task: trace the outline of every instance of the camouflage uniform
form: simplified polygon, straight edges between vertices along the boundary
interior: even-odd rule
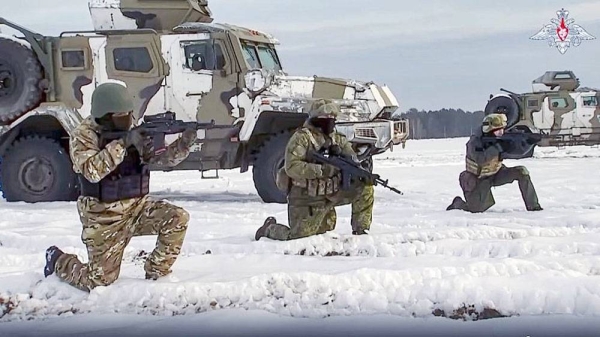
[[[307,161],[306,156],[309,149],[320,150],[337,144],[341,150],[342,155],[356,157],[350,143],[342,134],[335,132],[327,135],[311,124],[309,119],[305,123],[302,128],[294,133],[286,146],[285,155],[285,167],[278,172],[279,187],[287,190],[289,227],[276,223],[275,219],[271,217],[266,220],[264,225],[257,231],[255,238],[257,240],[264,236],[276,240],[291,240],[324,233],[335,229],[336,223],[336,206],[352,204],[351,226],[354,234],[365,234],[365,230],[369,230],[372,220],[372,212],[374,201],[374,190],[372,185],[357,181],[353,181],[349,190],[340,190],[341,176],[339,170],[328,165],[323,165]],[[311,116],[326,115],[336,116],[340,108],[324,100],[317,100],[311,110]]]
[[[527,210],[532,211],[542,210],[539,204],[536,192],[530,178],[528,170],[523,166],[518,166],[509,168],[502,164],[502,156],[503,150],[499,144],[484,144],[481,137],[494,131],[506,127],[506,116],[502,114],[490,114],[484,118],[484,124],[481,131],[471,137],[466,146],[466,170],[459,175],[459,182],[466,201],[457,196],[446,210],[459,209],[471,212],[484,212],[496,203],[490,188],[511,183],[517,180]]]
[[[163,201],[150,199],[146,194],[142,196],[109,202],[104,202],[92,196],[79,196],[77,203],[78,212],[83,225],[82,240],[88,251],[88,263],[82,263],[74,254],[62,254],[56,259],[55,272],[59,278],[78,288],[88,291],[94,287],[108,285],[114,282],[119,276],[122,256],[125,248],[133,236],[150,235],[158,235],[156,246],[147,259],[145,264],[146,278],[155,279],[171,272],[170,268],[174,263],[180,251],[187,228],[189,216],[185,210]],[[93,117],[88,117],[75,130],[70,140],[70,153],[75,172],[80,174],[91,183],[98,183],[120,165],[129,153],[123,139],[113,140],[102,148],[99,142],[100,126],[95,122]],[[146,163],[159,163],[165,165],[177,165],[189,155],[189,147],[193,141],[189,134],[184,136],[168,146],[166,151],[158,156],[152,156],[151,142],[145,141],[141,156]]]

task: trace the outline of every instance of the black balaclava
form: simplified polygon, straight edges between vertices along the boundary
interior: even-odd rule
[[[98,124],[99,124],[105,128],[110,130],[121,131],[126,131],[130,130],[133,123],[133,117],[131,113],[129,114],[120,116],[112,115],[107,115],[97,120]]]
[[[322,131],[323,133],[327,135],[331,134],[334,130],[335,126],[335,119],[333,118],[314,118],[310,120],[310,124]]]

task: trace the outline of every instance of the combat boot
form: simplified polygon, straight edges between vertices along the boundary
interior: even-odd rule
[[[56,246],[52,246],[47,249],[45,254],[46,264],[44,268],[44,273],[45,277],[47,277],[51,275],[55,272],[55,266],[58,259],[58,258],[64,254],[64,252],[57,247]]]
[[[255,239],[257,242],[260,238],[265,237],[270,226],[277,224],[277,222],[275,217],[270,216],[266,218],[263,225],[256,231],[255,235]]]
[[[363,229],[358,229],[360,230],[354,230],[352,231],[352,235],[366,235],[369,233],[367,232]]]
[[[162,274],[152,273],[146,272],[145,274],[145,278],[146,280],[150,280],[155,281],[162,277],[167,276],[165,275],[171,274],[171,271],[166,272],[168,273]]]
[[[541,211],[544,209],[539,205],[537,205],[531,208],[527,208],[527,211]]]
[[[465,203],[462,199],[461,197],[457,196],[453,199],[452,203],[445,209],[448,211],[456,209],[464,210],[464,207]]]

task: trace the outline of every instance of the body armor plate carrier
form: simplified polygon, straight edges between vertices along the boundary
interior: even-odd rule
[[[128,147],[126,155],[122,163],[113,171],[97,183],[92,183],[79,174],[79,180],[81,188],[81,196],[90,196],[98,199],[102,202],[113,202],[126,199],[142,197],[149,193],[149,187],[150,171],[148,165],[142,163],[138,151],[133,147]]]

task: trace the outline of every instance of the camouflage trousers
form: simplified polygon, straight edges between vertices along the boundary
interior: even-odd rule
[[[77,204],[79,215],[83,225],[82,240],[87,247],[88,263],[82,263],[74,254],[64,254],[56,262],[56,274],[59,278],[80,289],[88,291],[97,286],[104,286],[113,283],[119,276],[122,257],[126,247],[133,236],[158,235],[156,246],[147,259],[144,266],[147,276],[155,278],[168,274],[180,252],[184,239],[190,215],[183,209],[163,201],[155,201],[147,197],[131,199],[110,203],[101,203],[96,199],[88,197],[80,197]]]
[[[321,234],[335,229],[337,218],[335,207],[350,204],[352,205],[351,226],[354,231],[369,230],[372,222],[372,214],[374,202],[374,190],[373,186],[360,183],[352,185],[352,189],[346,190],[341,190],[334,194],[325,198],[307,203],[303,190],[294,186],[288,197],[288,219],[289,227],[281,224],[274,224],[268,227],[265,232],[265,236],[271,239],[286,241]],[[302,194],[302,196],[296,198],[297,194]]]
[[[459,180],[461,188],[465,197],[465,201],[456,199],[448,209],[460,209],[475,213],[484,212],[495,204],[495,200],[491,191],[492,187],[505,185],[513,182],[518,181],[520,191],[527,209],[530,210],[540,207],[535,189],[531,180],[527,169],[523,166],[518,166],[509,168],[503,165],[499,171],[493,176],[478,179],[474,174],[464,171],[460,174]]]

